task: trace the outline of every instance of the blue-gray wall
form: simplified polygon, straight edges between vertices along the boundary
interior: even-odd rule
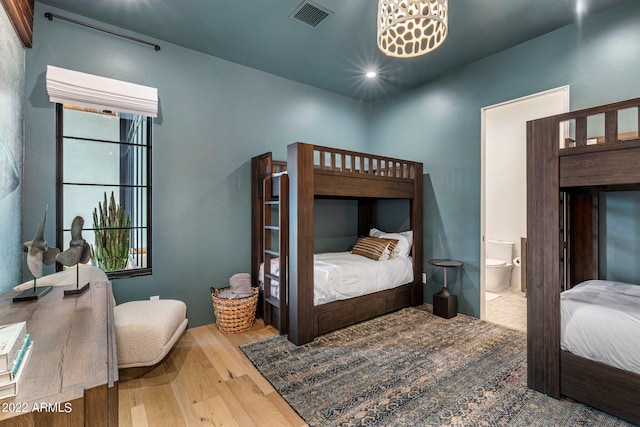
[[[24,258],[22,251],[22,233],[21,229],[22,213],[22,182],[23,126],[24,82],[25,66],[25,51],[3,7],[0,7],[0,195],[0,293],[8,292],[21,281],[21,262]],[[34,228],[31,233],[27,240],[33,239]],[[42,208],[37,215],[42,216]]]
[[[599,14],[577,25],[572,25],[459,69],[436,81],[389,101],[379,102],[372,107],[369,130],[369,151],[422,161],[427,175],[425,179],[425,259],[433,257],[450,257],[465,262],[461,280],[453,286],[462,312],[476,316],[480,314],[480,233],[481,107],[570,84],[571,110],[640,96],[640,2],[632,0],[621,6]],[[640,263],[624,265],[613,258],[626,247],[634,248],[638,244],[628,244],[631,230],[640,228],[640,218],[630,206],[638,206],[638,195],[624,196],[609,195],[609,207],[614,206],[613,199],[619,200],[626,210],[612,212],[613,215],[623,215],[630,229],[620,230],[623,235],[608,241],[605,276],[623,277],[640,284]],[[427,301],[440,289],[440,283],[426,286]],[[637,260],[640,254],[636,249],[628,258]],[[616,217],[609,217],[609,223],[615,223]]]
[[[286,159],[286,145],[298,141],[361,151],[366,150],[368,107],[359,102],[164,42],[160,51],[59,20],[50,22],[42,15],[48,11],[88,21],[84,18],[36,3],[34,37],[34,48],[27,53],[25,121],[27,125],[26,133],[24,230],[28,233],[37,223],[44,202],[55,207],[55,108],[48,100],[45,85],[45,70],[47,64],[155,87],[159,90],[160,114],[153,127],[153,276],[114,281],[114,291],[117,302],[147,298],[151,295],[185,300],[191,327],[211,322],[213,318],[209,287],[224,287],[233,273],[250,271],[250,157],[272,150],[276,159]],[[53,212],[47,224],[47,237],[53,240],[55,219]]]
[[[621,6],[457,70],[436,81],[400,96],[368,105],[163,42],[162,52],[60,21],[47,22],[42,16],[46,8],[36,2],[34,49],[27,52],[26,88],[25,189],[24,234],[36,226],[42,204],[54,205],[54,110],[46,96],[43,70],[49,64],[157,87],[160,95],[160,116],[154,125],[153,202],[154,276],[114,281],[118,303],[159,294],[162,298],[180,298],[188,304],[191,327],[213,321],[208,292],[210,285],[223,286],[232,273],[249,270],[250,236],[249,157],[270,150],[283,160],[287,143],[302,141],[423,161],[425,168],[425,257],[451,257],[465,261],[464,272],[453,288],[459,295],[461,312],[479,316],[480,200],[480,111],[482,107],[567,84],[571,86],[571,109],[575,109],[640,96],[640,2],[631,0]],[[345,223],[332,234],[325,224],[327,238],[316,239],[316,246],[338,247],[351,238],[354,223]],[[617,200],[626,207],[618,212],[635,228],[639,226],[632,213],[636,195],[609,195],[607,201],[610,208]],[[611,238],[604,253],[608,276],[623,269],[614,259],[623,239]],[[404,220],[384,215],[384,223],[402,228]],[[319,207],[322,218],[329,215],[335,207],[328,204]],[[338,209],[348,217],[354,205],[344,204]],[[427,301],[440,286],[426,286]],[[53,238],[53,217],[47,227],[47,238]],[[638,277],[636,270],[618,276]],[[74,15],[47,7],[46,11]]]
[[[640,197],[637,192],[609,192],[600,194],[600,238],[608,243],[600,247],[599,266],[601,277],[611,280],[632,283],[640,284],[640,239],[629,236],[640,236]]]

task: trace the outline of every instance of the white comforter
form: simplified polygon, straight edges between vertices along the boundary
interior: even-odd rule
[[[410,257],[404,257],[381,261],[375,261],[365,257],[347,252],[323,253],[314,255],[314,305],[319,305],[338,300],[342,300],[396,287],[411,282],[413,278],[413,272],[412,261]],[[279,259],[271,259],[271,273],[278,275]],[[277,297],[278,293],[278,284],[272,281],[271,295]],[[263,282],[263,269],[261,265],[260,274],[260,281]]]
[[[640,374],[640,286],[617,282],[596,280],[591,280],[582,283],[561,294],[561,348],[574,354],[612,366]]]

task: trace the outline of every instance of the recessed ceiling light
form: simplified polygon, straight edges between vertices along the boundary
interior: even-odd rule
[[[377,76],[377,72],[373,71],[367,71],[365,75],[366,77],[371,79],[376,77]]]

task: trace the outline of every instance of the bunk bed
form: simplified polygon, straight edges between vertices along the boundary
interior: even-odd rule
[[[640,139],[637,131],[621,133],[618,128],[627,127],[625,121],[640,122],[640,98],[534,120],[527,123],[527,317],[528,330],[527,334],[528,386],[555,398],[566,396],[626,419],[634,423],[640,423],[640,375],[561,349],[561,342],[563,331],[561,311],[569,294],[562,291],[573,290],[586,285],[577,285],[599,277],[598,253],[599,193],[605,191],[640,190]],[[603,305],[610,296],[600,298],[594,292],[589,302],[595,306]],[[601,122],[601,132],[594,132],[588,128]],[[604,136],[590,137],[594,134]]]
[[[260,269],[263,268],[262,314],[266,324],[273,325],[293,343],[299,345],[312,341],[315,336],[409,306],[423,303],[421,276],[423,268],[423,199],[422,164],[388,157],[318,146],[299,142],[287,146],[287,161],[274,161],[271,152],[252,158],[252,278],[254,287],[259,285]],[[347,299],[343,299],[318,305],[314,305],[314,200],[320,198],[355,199],[358,204],[358,236],[367,236],[376,225],[376,201],[380,199],[409,199],[411,237],[412,279],[395,287]],[[270,284],[278,281],[277,292]]]

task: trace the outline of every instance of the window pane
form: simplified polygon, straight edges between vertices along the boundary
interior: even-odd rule
[[[131,233],[130,247],[131,247],[130,254],[131,252],[130,261],[131,264],[140,268],[148,268],[147,255],[148,250],[147,243],[147,229],[132,229]]]
[[[63,181],[69,183],[91,183],[110,184],[117,185],[119,182],[120,168],[119,144],[114,144],[81,140],[77,140],[64,138],[64,146]]]
[[[148,148],[146,146],[120,145],[120,153],[119,157],[120,161],[120,179],[119,181],[120,185],[124,185],[147,186],[147,175],[146,177],[147,167],[146,163],[147,159],[147,152]]]
[[[85,222],[84,228],[92,228],[92,216],[94,209],[98,207],[98,202],[103,203],[105,191],[106,192],[108,201],[113,191],[116,201],[120,198],[120,190],[118,187],[98,186],[91,186],[65,185],[63,189],[63,198],[64,208],[63,229],[69,229],[73,220],[77,215],[82,216]]]
[[[134,146],[65,138],[64,145],[63,182],[68,183],[87,183],[109,185],[139,185],[146,186],[146,166],[147,146]]]
[[[87,138],[111,141],[120,141],[120,118],[114,115],[99,114],[94,112],[82,111],[64,108],[63,133],[65,137]]]
[[[152,120],[128,114],[103,114],[77,108],[58,107],[58,111],[62,116],[64,139],[57,139],[62,156],[58,179],[62,184],[60,189],[63,214],[57,217],[57,246],[64,250],[68,248],[71,237],[70,228],[74,218],[80,215],[84,220],[82,238],[93,247],[94,256],[99,252],[96,242],[99,224],[94,224],[93,215],[100,202],[110,204],[112,192],[117,207],[125,212],[129,222],[124,222],[126,229],[116,228],[111,231],[114,235],[119,233],[124,246],[116,244],[107,244],[108,247],[118,246],[123,252],[115,251],[117,262],[111,266],[108,259],[92,261],[106,271],[118,271],[136,268],[150,268],[151,250],[149,245],[150,189],[147,177],[151,143],[147,130]],[[126,274],[117,276],[125,278]]]

